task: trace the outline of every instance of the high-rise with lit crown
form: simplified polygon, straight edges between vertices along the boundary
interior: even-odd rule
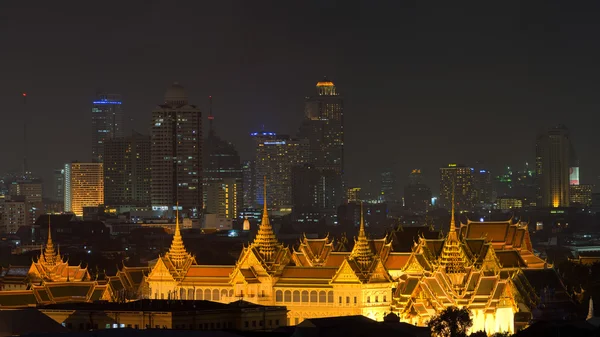
[[[570,195],[569,185],[571,157],[570,153],[572,146],[569,136],[568,129],[563,125],[559,125],[538,136],[536,147],[536,164],[538,172],[539,194],[541,201],[540,207],[569,207]]]
[[[473,206],[472,175],[473,169],[464,165],[452,163],[445,167],[440,169],[440,206],[447,209],[451,207],[452,192],[455,191],[456,207],[461,211],[467,211],[471,210]]]
[[[151,165],[151,201],[153,209],[167,211],[178,203],[184,215],[188,217],[198,217],[203,208],[202,177],[202,125],[201,112],[198,107],[189,104],[187,92],[181,85],[175,83],[166,91],[164,104],[159,105],[152,113],[151,136],[151,150],[152,154]]]
[[[113,94],[99,93],[93,102],[91,113],[92,113],[92,162],[103,162],[104,152],[104,142],[108,139],[123,137],[124,128],[123,121],[124,123],[121,95]]]
[[[83,216],[83,207],[95,207],[104,204],[104,188],[103,163],[83,163],[75,162],[65,165],[64,177],[65,181],[64,198],[64,208],[65,212],[70,212],[80,217]]]
[[[316,94],[305,99],[305,116],[298,136],[309,141],[309,155],[308,162],[314,165],[315,169],[325,172],[329,171],[341,178],[338,182],[329,186],[327,192],[328,208],[335,210],[345,200],[344,182],[343,178],[344,172],[344,128],[343,97],[337,92],[335,84],[326,78],[316,84]]]

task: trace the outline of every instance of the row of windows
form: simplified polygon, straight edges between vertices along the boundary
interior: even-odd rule
[[[287,302],[320,303],[334,303],[334,296],[333,291],[311,291],[309,292],[305,290],[301,292],[297,290],[295,291],[286,290],[285,292],[281,290],[276,290],[276,302]],[[387,297],[385,294],[380,298],[377,294],[376,296],[366,296],[367,303],[379,303],[381,298],[383,302],[387,302]],[[345,296],[345,304],[349,305],[351,302],[351,296]],[[340,305],[344,304],[343,296],[338,296],[338,302]],[[352,304],[356,305],[358,300],[354,295]]]

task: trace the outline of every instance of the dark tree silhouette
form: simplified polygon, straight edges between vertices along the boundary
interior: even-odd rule
[[[434,317],[428,322],[428,326],[431,330],[433,336],[438,337],[467,337],[467,330],[472,326],[473,322],[470,316],[470,311],[466,308],[448,307]]]
[[[480,330],[475,332],[474,332],[469,335],[469,337],[488,337],[487,333],[484,331]]]
[[[511,337],[512,335],[508,332],[498,332],[494,333],[491,337]]]

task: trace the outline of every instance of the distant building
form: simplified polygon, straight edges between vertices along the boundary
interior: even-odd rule
[[[64,189],[65,185],[64,176],[64,168],[56,169],[53,171],[52,190],[50,198],[53,201],[64,202]]]
[[[423,183],[423,175],[421,169],[413,169],[409,175],[409,184],[414,185]]]
[[[316,94],[305,99],[305,116],[299,134],[299,138],[308,140],[309,148],[307,162],[314,165],[317,170],[324,172],[331,172],[340,177],[334,184],[329,184],[324,192],[331,200],[332,210],[336,209],[344,200],[343,178],[344,174],[344,127],[343,98],[337,91],[333,82],[325,79],[316,83]]]
[[[133,131],[132,136],[109,139],[105,141],[104,159],[104,197],[106,205],[115,206],[123,205],[146,206],[150,206],[151,170],[150,172],[151,160],[151,149],[150,137]]]
[[[71,212],[80,217],[83,216],[83,208],[87,206],[96,206],[104,204],[104,175],[102,163],[83,163],[76,162],[65,165],[65,187],[64,204],[65,212]]]
[[[347,189],[347,201],[348,203],[353,202],[360,202],[362,199],[361,192],[361,188],[359,187],[352,187]]]
[[[255,178],[256,180],[255,166],[255,162],[252,160],[247,160],[242,164],[243,186],[243,207],[248,208],[253,207],[256,203],[256,185]]]
[[[104,158],[104,143],[106,140],[124,136],[124,122],[121,96],[116,94],[99,93],[93,102],[91,111],[92,113],[92,162],[103,162]]]
[[[508,211],[514,209],[519,209],[523,207],[523,205],[522,200],[517,198],[512,197],[508,197],[504,196],[506,197],[500,197],[496,199],[497,209],[504,211]]]
[[[417,213],[426,213],[431,205],[432,193],[430,188],[426,185],[422,183],[410,184],[410,183],[404,187],[404,204],[406,209],[412,212]]]
[[[160,104],[152,113],[151,140],[152,157],[151,162],[151,204],[154,209],[165,211],[170,210],[178,203],[184,214],[188,217],[198,217],[203,208],[202,149],[203,144],[201,111],[195,106],[188,103],[188,95],[184,88],[175,82],[166,92],[164,104]]]
[[[591,209],[590,209],[592,213],[596,213],[600,212],[600,193],[592,193],[592,198]]]
[[[488,205],[492,203],[493,199],[493,192],[492,177],[490,171],[486,169],[482,168],[475,168],[472,172],[473,181],[472,185],[473,193],[473,201],[475,205]]]
[[[582,184],[577,185],[569,185],[570,193],[570,204],[573,205],[589,207],[592,206],[592,192],[595,185]]]
[[[380,176],[381,179],[380,184],[380,199],[388,204],[394,204],[398,202],[398,197],[396,191],[396,179],[394,174],[391,169],[386,171],[382,172]]]
[[[539,198],[541,202],[538,206],[545,207],[568,207],[570,199],[569,195],[571,154],[572,145],[567,128],[563,125],[559,125],[543,134],[538,137],[536,145],[536,169],[538,174],[539,190]]]
[[[28,225],[27,206],[24,198],[22,197],[15,200],[8,199],[4,199],[3,203],[2,220],[2,232],[11,234],[15,234],[20,227]]]
[[[469,167],[462,165],[452,163],[445,167],[440,169],[440,194],[439,203],[442,208],[450,209],[451,207],[452,193],[455,192],[455,200],[457,209],[464,211],[470,211],[473,207],[473,191],[472,184],[473,178],[472,173],[473,169]]]
[[[204,177],[203,175],[205,199],[204,197],[206,213],[218,215],[217,217],[231,220],[236,218],[241,210],[243,205],[243,172],[239,154],[233,144],[224,140],[217,136],[213,124],[214,118],[211,111],[209,115],[209,134],[205,141],[203,165]]]
[[[255,182],[262,182],[265,176],[269,190],[268,200],[268,204],[275,209],[284,212],[291,212],[292,204],[292,169],[294,166],[301,165],[307,162],[308,152],[308,141],[293,139],[286,135],[277,135],[272,132],[256,132],[251,134],[256,139],[256,153]],[[256,201],[258,205],[264,204],[263,195],[263,184],[256,183]]]
[[[25,203],[26,213],[26,224],[31,225],[34,223],[38,216],[44,213],[44,204],[42,200],[43,191],[42,190],[42,182],[39,180],[30,179],[26,180],[19,180],[12,183],[9,188],[9,195],[17,202],[21,201]]]
[[[337,190],[331,186],[340,184],[341,177],[333,171],[329,170],[320,170],[310,163],[299,166],[292,167],[292,193],[293,211],[296,216],[302,213],[319,213],[323,215],[327,214],[334,215],[338,205],[336,203],[338,199],[330,194],[330,192]]]

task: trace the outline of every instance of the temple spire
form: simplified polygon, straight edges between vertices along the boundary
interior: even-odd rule
[[[278,243],[272,227],[269,220],[267,208],[267,195],[266,191],[267,187],[266,176],[264,178],[263,197],[264,203],[262,219],[258,232],[253,243],[257,245],[262,256],[268,261],[272,259],[276,250]]]
[[[172,243],[169,251],[167,254],[176,267],[177,268],[181,268],[186,260],[190,257],[185,248],[182,238],[180,230],[179,219],[179,215],[178,213],[179,207],[177,202],[176,211],[176,226],[174,235]]]
[[[451,205],[451,217],[450,228],[450,232],[455,232],[455,186],[453,182],[452,198]]]
[[[361,201],[361,214],[359,230],[358,236],[355,242],[354,248],[351,253],[351,257],[361,265],[361,266],[366,267],[369,265],[373,258],[373,254],[369,246],[368,240],[366,235],[364,219],[363,205]]]
[[[587,314],[586,320],[590,320],[590,319],[594,318],[594,311],[593,300],[591,296],[590,295],[589,303],[588,316]]]
[[[44,249],[43,254],[42,252],[44,262],[49,266],[54,266],[56,262],[57,256],[52,239],[51,232],[51,222],[50,220],[51,218],[49,213],[48,218],[48,234],[46,247]]]

